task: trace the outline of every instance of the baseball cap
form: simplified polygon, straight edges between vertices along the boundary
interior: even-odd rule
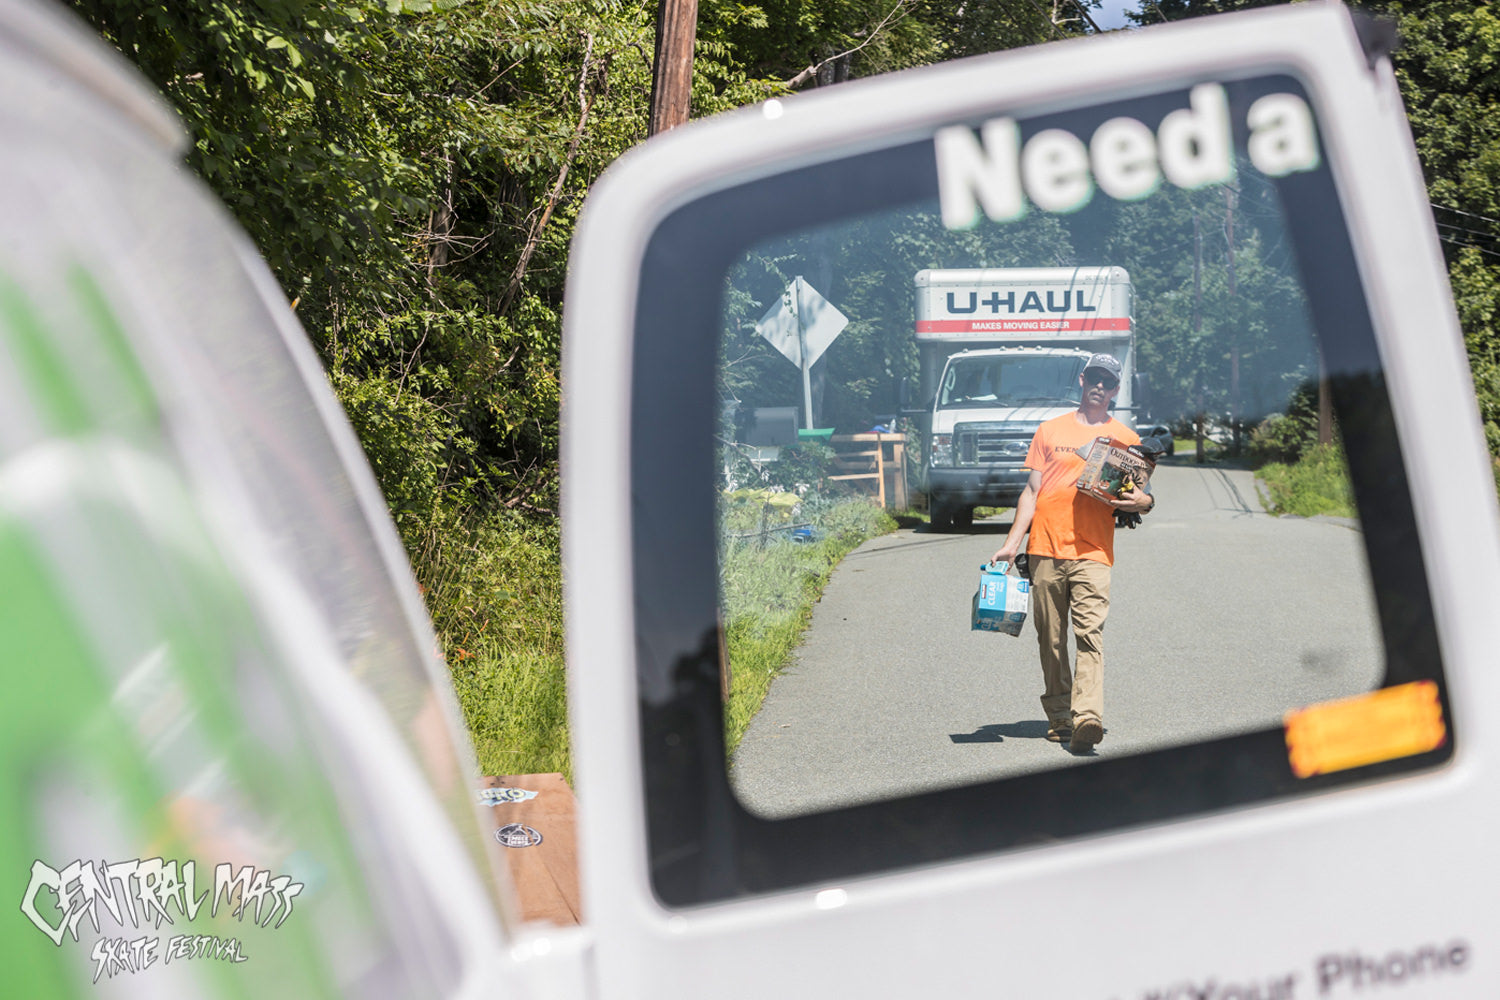
[[[1121,377],[1122,371],[1121,363],[1111,355],[1099,353],[1091,356],[1084,368],[1085,372],[1092,369],[1106,372],[1112,376],[1118,381]]]

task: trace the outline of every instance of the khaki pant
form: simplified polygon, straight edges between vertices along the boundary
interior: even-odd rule
[[[1102,723],[1103,693],[1102,632],[1109,608],[1110,566],[1091,560],[1062,560],[1033,556],[1030,560],[1032,583],[1030,594],[1031,614],[1037,629],[1045,689],[1041,702],[1049,722],[1073,725],[1086,717]],[[1070,623],[1075,638],[1077,653],[1076,669],[1070,671],[1067,635]]]

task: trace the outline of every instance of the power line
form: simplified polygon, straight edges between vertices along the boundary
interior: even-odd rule
[[[1440,241],[1453,245],[1473,249],[1482,254],[1500,259],[1500,252],[1491,251],[1472,243],[1445,237],[1439,234]]]
[[[1500,224],[1500,219],[1493,218],[1468,212],[1448,206],[1430,202],[1431,207],[1441,209],[1471,218],[1479,219],[1483,221]]]
[[[1096,34],[1103,33],[1081,0],[1072,0],[1074,5],[1082,15],[1085,20]]]
[[[1492,241],[1500,241],[1500,236],[1492,232],[1476,230],[1434,220],[1434,224],[1441,228],[1483,237]]]

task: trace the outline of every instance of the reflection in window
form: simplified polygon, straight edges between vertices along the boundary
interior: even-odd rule
[[[1277,727],[1288,710],[1378,687],[1384,662],[1364,550],[1320,373],[1318,341],[1275,187],[1242,155],[1230,183],[1190,191],[1166,184],[1136,201],[1098,195],[1069,215],[1038,212],[957,232],[943,225],[935,199],[780,236],[752,247],[732,265],[724,285],[717,389],[723,402],[720,566],[730,692],[727,710],[734,787],[752,812],[784,816],[1087,763],[1047,741],[1034,633],[1012,638],[971,632],[967,615],[978,569],[1003,539],[1025,476],[1026,446],[1041,421],[1077,408],[1083,362],[1097,349],[1116,353],[1127,368],[1114,416],[1170,450],[1157,479],[1159,507],[1139,532],[1119,531],[1107,654],[1108,736],[1097,755],[1118,757]],[[914,278],[927,269],[975,269],[976,281],[1004,282],[1011,269],[1122,269],[1133,314],[1104,338],[1085,323],[1034,324],[1018,333],[918,336]],[[799,278],[849,320],[808,371],[770,343],[758,324]],[[1337,494],[1313,522],[1275,518],[1277,473],[1256,477],[1255,468],[1277,463],[1321,468]],[[987,319],[985,295],[949,296],[960,310]],[[993,490],[963,494],[941,477],[962,472]],[[995,317],[1005,319],[1004,293],[989,297]],[[1046,319],[1046,292],[1033,299]]]
[[[1026,406],[1045,405],[1076,406],[1080,396],[1078,379],[1083,367],[1083,359],[1078,355],[1007,355],[996,357],[954,357],[949,363],[938,402],[938,406]]]

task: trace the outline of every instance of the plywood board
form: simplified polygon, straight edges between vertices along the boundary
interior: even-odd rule
[[[524,920],[566,925],[582,922],[575,834],[575,798],[560,772],[539,774],[492,776],[481,778],[480,789],[510,789],[518,801],[504,801],[484,807],[492,814],[491,836],[504,832],[499,839],[514,884]]]

